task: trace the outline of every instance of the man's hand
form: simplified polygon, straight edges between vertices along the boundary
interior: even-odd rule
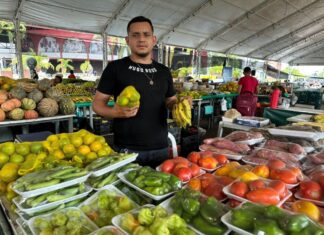
[[[139,106],[130,108],[129,107],[125,107],[119,106],[116,102],[113,109],[116,115],[114,115],[118,118],[128,118],[136,116],[137,112],[138,112]]]

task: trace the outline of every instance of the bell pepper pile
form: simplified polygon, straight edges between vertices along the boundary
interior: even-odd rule
[[[234,209],[231,213],[230,223],[235,226],[245,230],[254,234],[279,235],[283,235],[287,234],[294,235],[299,235],[324,234],[324,229],[317,224],[311,221],[306,215],[300,214],[290,214],[279,208],[273,205],[267,206],[262,206],[251,203],[246,203],[239,208]]]
[[[125,175],[126,179],[138,187],[146,191],[151,194],[156,195],[164,195],[170,192],[178,190],[181,188],[181,182],[176,176],[169,174],[161,172],[156,171],[149,167],[142,167],[142,168],[130,171]]]
[[[227,230],[226,226],[221,223],[220,219],[229,209],[223,204],[218,201],[213,197],[208,197],[204,196],[199,192],[188,189],[184,189],[178,192],[177,192],[175,196],[171,199],[170,206],[176,214],[177,214],[196,229],[201,232],[207,235],[219,235],[224,234]]]

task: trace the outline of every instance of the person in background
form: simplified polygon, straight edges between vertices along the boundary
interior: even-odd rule
[[[61,74],[56,74],[53,81],[53,86],[54,86],[62,82],[63,78],[63,75]]]
[[[255,77],[256,73],[256,70],[251,70],[251,76]]]
[[[70,70],[70,73],[68,77],[70,79],[74,79],[77,77],[74,75],[74,71],[72,70]]]
[[[136,161],[141,165],[150,166],[154,168],[159,165],[165,160],[169,158],[168,147],[167,109],[172,110],[173,105],[177,103],[177,98],[173,86],[173,80],[169,69],[164,65],[152,60],[152,50],[157,41],[151,20],[142,16],[139,16],[134,18],[128,23],[126,41],[131,51],[131,55],[121,59],[110,62],[104,70],[97,88],[93,103],[93,109],[97,114],[106,118],[114,119],[113,123],[114,127],[114,147],[116,151],[127,151],[140,153]],[[123,89],[130,85],[134,86],[136,90],[141,94],[139,107],[122,107],[117,104],[112,107],[108,107],[107,104],[110,97],[114,96],[115,100]]]
[[[240,78],[238,83],[239,85],[238,92],[239,94],[246,93],[258,94],[258,81],[255,77],[251,76],[251,68],[249,67],[245,67],[243,71],[244,76]]]
[[[39,77],[35,69],[32,69],[32,79],[37,81],[39,78]]]

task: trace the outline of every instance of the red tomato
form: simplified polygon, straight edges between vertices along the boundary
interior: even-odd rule
[[[229,201],[229,206],[232,208],[234,208],[240,205],[241,203],[241,202],[234,199],[229,199],[228,203]]]
[[[250,181],[248,185],[250,190],[254,190],[260,188],[265,188],[266,186],[263,180],[259,179],[257,180]]]
[[[163,162],[161,167],[161,171],[170,173],[170,171],[171,173],[174,167],[174,162],[171,160],[167,160]]]
[[[286,169],[271,169],[270,172],[270,179],[279,180],[283,181],[285,183],[290,184],[294,184],[298,182],[296,174],[291,171],[292,170]]]
[[[171,160],[173,160],[175,164],[180,163],[187,164],[188,166],[189,162],[186,158],[182,157],[178,157],[180,156],[174,158]]]
[[[200,152],[200,154],[201,158],[208,157],[213,157],[213,152],[208,150],[206,151],[204,151]]]
[[[198,163],[200,167],[206,168],[208,169],[212,169],[216,168],[216,167],[218,163],[215,158],[211,157],[207,156],[209,157],[206,157],[199,159]]]
[[[249,191],[248,186],[245,182],[237,181],[235,183],[234,181],[232,185],[231,183],[230,190],[230,192],[235,195],[241,197],[245,197],[246,193]]]
[[[288,189],[285,183],[279,180],[275,180],[275,181],[270,182],[269,187],[272,188],[278,192],[281,199],[287,196],[288,192]]]
[[[221,185],[226,186],[232,183],[233,181],[233,179],[229,177],[225,176],[215,176],[216,181],[221,184]]]
[[[175,173],[176,176],[183,182],[189,181],[192,177],[192,173],[190,169],[191,168],[184,167],[177,169],[177,171]]]
[[[284,162],[280,160],[272,159],[268,161],[268,164],[267,164],[271,171],[271,169],[282,169],[286,167],[286,166],[285,162]]]
[[[172,173],[174,173],[178,171],[178,169],[183,168],[188,168],[188,164],[180,162],[181,163],[176,163],[173,169]]]
[[[192,176],[194,177],[199,175],[200,173],[200,167],[199,166],[195,164],[191,164],[190,168],[192,172]]]
[[[215,177],[215,176],[211,174],[207,173],[205,174],[204,174],[200,177],[199,177],[201,181],[201,186],[202,190],[203,190],[209,186],[209,183],[210,185],[213,181],[214,183]]]
[[[209,184],[203,192],[204,194],[208,196],[212,196],[219,200],[225,199],[226,197],[227,196],[223,193],[222,189],[223,191],[223,186],[216,182],[212,182],[214,183]]]
[[[304,181],[300,183],[300,192],[302,197],[315,200],[321,200],[321,199],[323,195],[323,191],[319,183],[318,183],[314,181]]]
[[[188,155],[187,159],[191,162],[196,163],[194,164],[198,164],[198,162],[201,157],[199,152],[192,152]]]
[[[261,188],[254,190],[250,191],[246,194],[246,198],[251,201],[253,202],[262,204],[267,205],[276,205],[279,203],[280,199],[279,193],[273,189],[271,188]]]
[[[222,165],[228,163],[229,161],[226,156],[218,154],[216,155],[214,155],[214,157],[217,161],[218,163]]]

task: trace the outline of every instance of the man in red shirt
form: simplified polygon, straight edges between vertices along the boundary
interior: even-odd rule
[[[238,83],[239,85],[238,91],[240,94],[244,93],[249,92],[253,94],[257,94],[258,92],[258,81],[255,77],[251,76],[251,68],[249,67],[245,67],[243,72],[244,76],[245,77],[241,77]]]
[[[243,116],[253,116],[255,115],[257,100],[257,96],[254,95],[258,93],[258,81],[255,77],[251,76],[251,68],[249,67],[245,67],[243,72],[245,77],[241,77],[238,83],[239,85],[238,91],[240,95],[237,97],[236,104],[236,108],[242,115]]]

